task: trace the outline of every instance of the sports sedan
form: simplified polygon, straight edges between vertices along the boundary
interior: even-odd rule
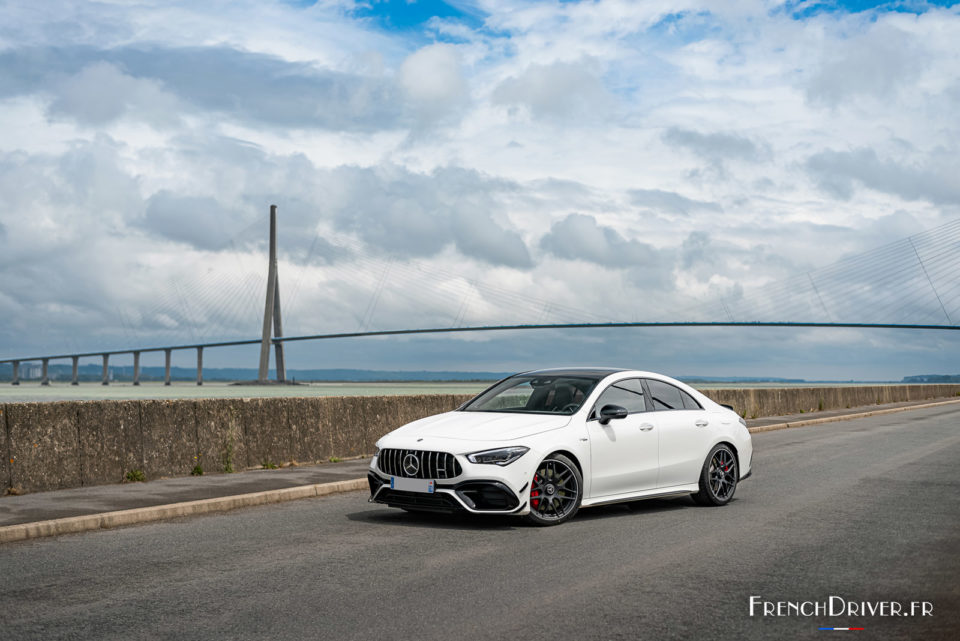
[[[555,525],[571,519],[582,507],[660,497],[690,495],[703,505],[723,506],[732,500],[739,481],[750,475],[753,444],[745,423],[729,406],[721,406],[689,386],[665,376],[649,372],[599,368],[541,370],[518,374],[500,381],[457,409],[410,423],[380,438],[369,471],[370,501],[414,511],[437,511],[519,515],[538,525]]]

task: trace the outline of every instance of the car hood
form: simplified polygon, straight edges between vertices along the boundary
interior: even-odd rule
[[[517,413],[453,411],[418,420],[408,424],[390,433],[387,437],[422,438],[437,438],[476,441],[509,441],[564,427],[570,422],[571,416],[554,416],[539,414],[525,414]]]

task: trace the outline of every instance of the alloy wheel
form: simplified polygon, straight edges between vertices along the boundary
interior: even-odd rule
[[[732,495],[736,487],[737,475],[736,462],[731,452],[724,447],[716,451],[711,459],[709,471],[709,478],[710,488],[715,497],[723,501],[728,500]]]
[[[557,459],[547,458],[539,466],[533,477],[530,494],[530,503],[531,509],[539,518],[549,521],[557,521],[562,520],[579,506],[580,488],[577,473],[566,463]]]

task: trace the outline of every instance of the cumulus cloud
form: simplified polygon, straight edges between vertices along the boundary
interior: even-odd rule
[[[659,190],[634,189],[628,192],[632,203],[638,206],[654,209],[667,213],[686,215],[695,211],[708,211],[719,212],[723,210],[718,203],[690,199],[674,192]]]
[[[874,190],[898,196],[906,200],[924,200],[937,204],[960,204],[960,187],[955,179],[958,166],[955,155],[946,153],[936,154],[929,165],[909,165],[882,158],[872,148],[861,148],[850,151],[825,150],[809,157],[805,165],[807,172],[822,190],[839,199],[850,200],[857,184]]]
[[[597,220],[592,216],[574,213],[557,222],[540,241],[540,247],[560,258],[587,261],[614,268],[632,266],[659,267],[662,256],[658,250],[650,245],[634,240],[628,240],[613,228],[598,224]]]
[[[243,121],[282,126],[366,131],[394,127],[404,119],[404,103],[393,81],[380,77],[345,73],[224,46],[171,48],[158,46],[138,47],[129,46],[102,50],[89,47],[55,47],[12,49],[0,53],[0,96],[53,93],[53,113],[71,115],[89,123],[103,123],[127,111],[133,115],[157,117],[172,104],[172,96],[194,112],[213,112]],[[71,76],[65,81],[61,80],[64,74]]]
[[[464,105],[468,95],[468,86],[462,72],[460,57],[455,46],[448,44],[433,44],[419,49],[404,60],[399,69],[399,83],[405,95],[422,118],[433,119],[444,115]]]
[[[235,223],[236,216],[225,210],[221,206],[214,198],[208,196],[202,197],[176,195],[167,190],[162,190],[152,195],[147,201],[143,224],[146,230],[175,241],[184,242],[201,249],[217,249],[222,248],[231,228]]]
[[[179,105],[175,97],[163,90],[161,84],[155,80],[135,78],[122,72],[116,65],[103,61],[90,64],[53,87],[54,98],[49,107],[50,115],[56,117],[70,117],[85,125],[104,125],[128,114],[155,125],[168,126],[175,124],[179,119]]]
[[[916,82],[927,63],[926,53],[916,37],[888,24],[879,24],[860,34],[831,41],[826,47],[819,67],[813,74],[806,87],[807,98],[813,103],[835,106],[851,98],[865,96],[880,99],[890,98],[901,87]]]
[[[342,229],[354,232],[370,244],[401,256],[432,256],[452,242],[463,254],[493,264],[524,268],[531,266],[531,259],[525,244],[517,232],[505,227],[494,218],[503,208],[495,199],[496,192],[515,189],[510,183],[485,177],[477,172],[456,168],[439,168],[429,174],[420,174],[395,166],[385,166],[377,168],[342,167],[321,178],[330,197],[327,205]]]
[[[574,62],[556,62],[548,65],[532,64],[518,75],[502,81],[492,92],[493,104],[526,107],[535,118],[552,117],[593,119],[609,111],[611,99],[592,65],[584,61]]]
[[[663,140],[669,145],[673,145],[685,148],[713,163],[721,163],[725,160],[733,159],[751,162],[758,160],[760,156],[760,150],[756,144],[747,138],[738,135],[725,133],[702,133],[697,131],[675,127],[671,127],[663,134]]]

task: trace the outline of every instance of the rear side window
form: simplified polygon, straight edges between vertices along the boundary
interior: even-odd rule
[[[651,400],[654,411],[655,410],[701,409],[695,399],[687,393],[672,385],[658,380],[651,379],[647,379],[647,384],[650,390]]]
[[[681,389],[680,391],[683,402],[684,409],[697,410],[702,409],[702,407],[691,395]]]
[[[631,414],[647,411],[649,407],[645,399],[643,388],[640,379],[629,379],[620,381],[611,385],[601,394],[596,403],[594,413],[598,413],[603,406],[611,404],[623,407]]]

